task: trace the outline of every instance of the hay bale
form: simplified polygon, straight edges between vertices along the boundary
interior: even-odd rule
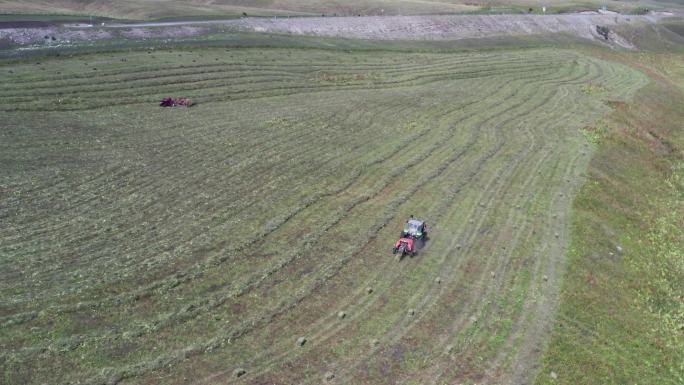
[[[545,275],[544,274],[543,279],[545,282],[548,281],[548,277],[549,276]]]
[[[619,253],[622,253],[623,249],[621,246],[617,245],[616,247],[616,251]]]
[[[367,294],[371,294],[373,292],[373,288],[371,287],[367,287],[366,290]]]
[[[330,372],[326,372],[324,376],[325,380],[327,381],[331,381],[335,377],[334,373]]]
[[[379,340],[377,339],[373,339],[371,341],[370,340],[371,346],[375,346],[379,345]]]
[[[447,345],[446,349],[446,353],[450,353],[454,350],[454,346],[452,345]]]
[[[435,280],[435,281],[437,284],[441,284],[441,278],[439,277],[438,276]]]
[[[408,313],[409,316],[413,316],[415,314],[415,310],[413,309],[409,309],[407,313]]]
[[[496,273],[492,271],[493,272],[490,272],[491,277],[494,278],[496,277]]]
[[[307,341],[308,340],[304,337],[300,337],[297,340],[297,344],[300,346],[306,345],[305,344]]]
[[[555,235],[554,233],[555,238],[559,238],[560,234],[556,232]]]
[[[242,368],[236,368],[233,372],[233,376],[236,377],[240,377],[246,374],[246,370]]]
[[[459,250],[462,248],[461,244],[457,244],[456,249]]]
[[[337,317],[341,319],[345,318],[346,317],[346,313],[344,311],[340,311],[337,313]]]

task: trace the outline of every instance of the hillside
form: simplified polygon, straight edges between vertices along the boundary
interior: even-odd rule
[[[650,0],[630,1],[626,0],[612,1],[608,3],[592,0],[579,3],[567,0],[542,1],[538,0],[515,1],[505,0],[488,0],[476,2],[461,0],[400,0],[396,1],[378,0],[355,0],[345,1],[323,0],[310,1],[306,0],[255,0],[251,1],[239,0],[192,0],[188,1],[172,0],[123,0],[114,2],[101,0],[84,1],[80,0],[0,0],[0,13],[14,14],[89,15],[138,20],[174,17],[243,15],[243,13],[255,16],[288,15],[294,16],[299,15],[354,16],[449,14],[469,12],[517,13],[533,11],[541,14],[541,7],[546,6],[550,12],[591,9],[595,10],[607,5],[613,10],[626,13],[648,9],[681,9],[683,5],[680,1]]]
[[[33,29],[44,42],[1,46],[0,165],[0,383],[9,385],[40,384],[406,384],[680,384],[684,376],[684,239],[681,234],[684,194],[684,49],[681,19],[618,18],[610,30],[627,41],[630,48],[583,33],[596,30],[594,15],[580,28],[560,16],[511,27],[508,35],[468,31],[447,36],[426,33],[442,16],[390,18],[370,36],[346,36],[290,30],[245,31],[193,25],[14,28],[17,35]],[[418,243],[416,255],[394,255],[391,249],[411,215],[427,221],[429,239]],[[101,40],[86,38],[63,45],[53,32],[76,31],[124,31]],[[321,17],[282,23],[252,17],[234,21],[258,26],[321,25]],[[407,31],[420,25],[425,35],[412,40],[376,38],[399,33],[402,19]],[[182,27],[208,30],[182,37],[142,33]],[[160,98],[191,97],[193,107],[161,108]],[[368,18],[334,18],[325,28],[338,32],[345,21]],[[565,26],[554,33],[523,32],[536,23],[540,29]],[[477,16],[463,22],[479,23],[491,16]]]

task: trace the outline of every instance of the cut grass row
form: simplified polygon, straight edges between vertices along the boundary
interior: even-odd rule
[[[430,340],[436,360],[471,315],[483,319],[470,335],[472,343],[455,351],[460,358],[477,354],[493,358],[503,345],[515,350],[512,333],[503,329],[489,351],[480,348],[504,316],[523,331],[527,323],[517,308],[489,308],[489,302],[507,303],[504,293],[514,286],[515,298],[539,279],[541,268],[525,270],[529,277],[516,281],[525,252],[541,254],[550,231],[529,235],[544,223],[525,221],[529,212],[516,209],[535,195],[533,209],[542,211],[553,194],[543,186],[558,177],[552,170],[582,169],[573,154],[583,137],[577,128],[601,115],[607,107],[594,108],[597,96],[581,94],[579,87],[590,80],[605,83],[608,95],[622,98],[642,83],[633,71],[569,51],[527,51],[512,59],[506,53],[417,55],[428,64],[416,67],[413,55],[388,53],[380,59],[400,63],[375,69],[385,86],[366,82],[298,88],[296,81],[287,96],[245,95],[245,100],[232,100],[232,88],[219,88],[216,100],[188,110],[160,110],[151,103],[83,110],[110,100],[106,89],[92,93],[93,105],[81,104],[76,111],[49,111],[50,123],[28,119],[30,112],[8,112],[8,126],[16,124],[23,129],[2,133],[15,144],[1,160],[8,163],[2,213],[12,224],[3,230],[3,252],[10,256],[3,264],[3,345],[12,350],[4,355],[7,382],[39,382],[48,377],[60,382],[151,381],[161,370],[170,372],[171,384],[197,371],[195,378],[230,374],[236,365],[249,367],[249,381],[276,376],[316,383],[325,367],[334,368],[346,382],[381,381],[376,372],[390,352],[415,347],[406,341]],[[386,253],[405,215],[426,215],[436,234],[419,258],[396,264]],[[358,70],[360,64],[335,62],[347,55],[304,51],[343,76]],[[419,378],[423,368],[408,354],[397,360],[405,379]],[[141,76],[129,84],[132,90],[158,87]],[[450,326],[431,336],[418,326],[444,323]],[[312,335],[304,349],[291,351],[298,335]],[[215,50],[212,55],[254,55],[254,51]],[[348,319],[331,319],[338,308],[350,311]],[[29,162],[38,151],[53,163]],[[511,242],[510,251],[494,253],[502,242]],[[404,318],[407,305],[418,311],[414,318]],[[138,65],[149,68],[151,59],[142,54]],[[369,350],[368,340],[373,336],[382,342]],[[431,370],[436,376],[449,364],[441,363]],[[496,272],[495,285],[487,285],[490,270]],[[263,57],[282,55],[280,50],[266,50]],[[366,286],[374,286],[373,295],[363,294]],[[492,64],[498,61],[511,64],[508,69]],[[69,58],[54,62],[69,68]],[[550,137],[557,137],[547,146],[539,145]],[[306,73],[298,57],[298,72]],[[87,82],[73,83],[74,91]],[[433,284],[438,275],[444,284]]]
[[[244,194],[236,190],[236,195],[240,196]],[[26,234],[23,231],[22,234],[24,236],[30,236],[30,233]],[[33,228],[34,226],[34,229],[36,224],[35,222],[31,222]],[[240,206],[238,200],[238,204],[235,206]],[[277,169],[273,171],[277,172],[276,173],[278,172]],[[125,189],[122,193],[126,193]],[[230,174],[229,177],[233,175],[231,174]],[[295,140],[298,140],[296,137]],[[114,218],[110,218],[110,220],[112,219]],[[202,178],[197,178],[200,179]],[[251,170],[253,170],[252,168]],[[53,192],[54,194],[54,191]],[[73,198],[72,199],[73,201]]]
[[[550,56],[535,63],[518,67],[516,58],[493,61],[479,61],[476,66],[467,61],[438,64],[427,64],[418,69],[411,66],[383,72],[381,77],[364,78],[339,84],[319,81],[308,72],[288,73],[278,75],[268,72],[264,74],[253,70],[231,72],[230,60],[225,67],[213,69],[209,73],[205,70],[191,71],[185,75],[170,74],[158,80],[159,71],[148,74],[149,77],[133,79],[113,79],[114,84],[109,84],[95,75],[89,84],[61,84],[58,89],[53,88],[43,91],[33,90],[28,83],[23,86],[31,89],[29,97],[23,92],[16,94],[8,93],[7,110],[31,110],[37,108],[51,110],[94,108],[109,105],[128,104],[146,101],[151,102],[165,95],[182,93],[187,96],[198,98],[205,101],[250,98],[258,96],[290,95],[294,92],[308,92],[345,87],[353,89],[368,89],[370,84],[375,88],[392,87],[451,79],[492,76],[502,73],[521,71],[540,71],[559,64],[559,57]],[[341,74],[358,73],[354,71],[346,72]],[[361,72],[363,76],[368,72]]]

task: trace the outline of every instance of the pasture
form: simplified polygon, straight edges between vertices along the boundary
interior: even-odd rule
[[[77,55],[2,64],[0,71],[4,99],[0,129],[0,338],[3,384],[89,384],[342,383],[355,384],[496,383],[532,381],[558,302],[572,197],[584,180],[594,147],[590,127],[595,127],[616,103],[626,102],[649,80],[630,67],[569,50],[550,48],[441,53],[273,48],[180,48]],[[389,250],[410,214],[427,220],[431,238],[416,256],[398,261]],[[156,102],[166,96],[190,97],[198,103],[192,108],[161,109]]]
[[[461,0],[438,0],[434,1],[416,0],[351,0],[345,1],[323,0],[250,0],[216,0],[212,1],[200,0],[120,0],[115,2],[100,0],[54,0],[50,1],[30,0],[0,0],[0,14],[66,15],[96,16],[135,20],[169,18],[217,17],[238,16],[245,14],[252,16],[319,16],[323,14],[327,16],[413,15],[470,13],[542,13],[542,6],[547,7],[547,12],[552,13],[592,9],[596,10],[606,5],[612,10],[625,13],[634,12],[638,13],[648,9],[681,9],[681,5],[674,1],[660,0],[617,0],[607,3],[594,0],[588,0],[580,3],[570,0],[528,0],[523,2],[511,0],[487,0],[476,2]]]

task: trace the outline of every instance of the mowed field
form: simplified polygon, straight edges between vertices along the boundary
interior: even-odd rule
[[[216,384],[220,383],[281,384],[372,384],[519,383],[532,380],[553,317],[561,278],[569,208],[592,153],[590,126],[648,82],[644,75],[625,66],[557,48],[461,53],[415,53],[288,49],[236,49],[200,48],[87,55],[1,65],[0,87],[3,91],[0,127],[0,357],[3,384]],[[404,222],[412,214],[428,221],[431,237],[415,257],[399,260],[390,252]],[[157,99],[167,96],[190,96],[199,103],[193,108],[161,109]]]

